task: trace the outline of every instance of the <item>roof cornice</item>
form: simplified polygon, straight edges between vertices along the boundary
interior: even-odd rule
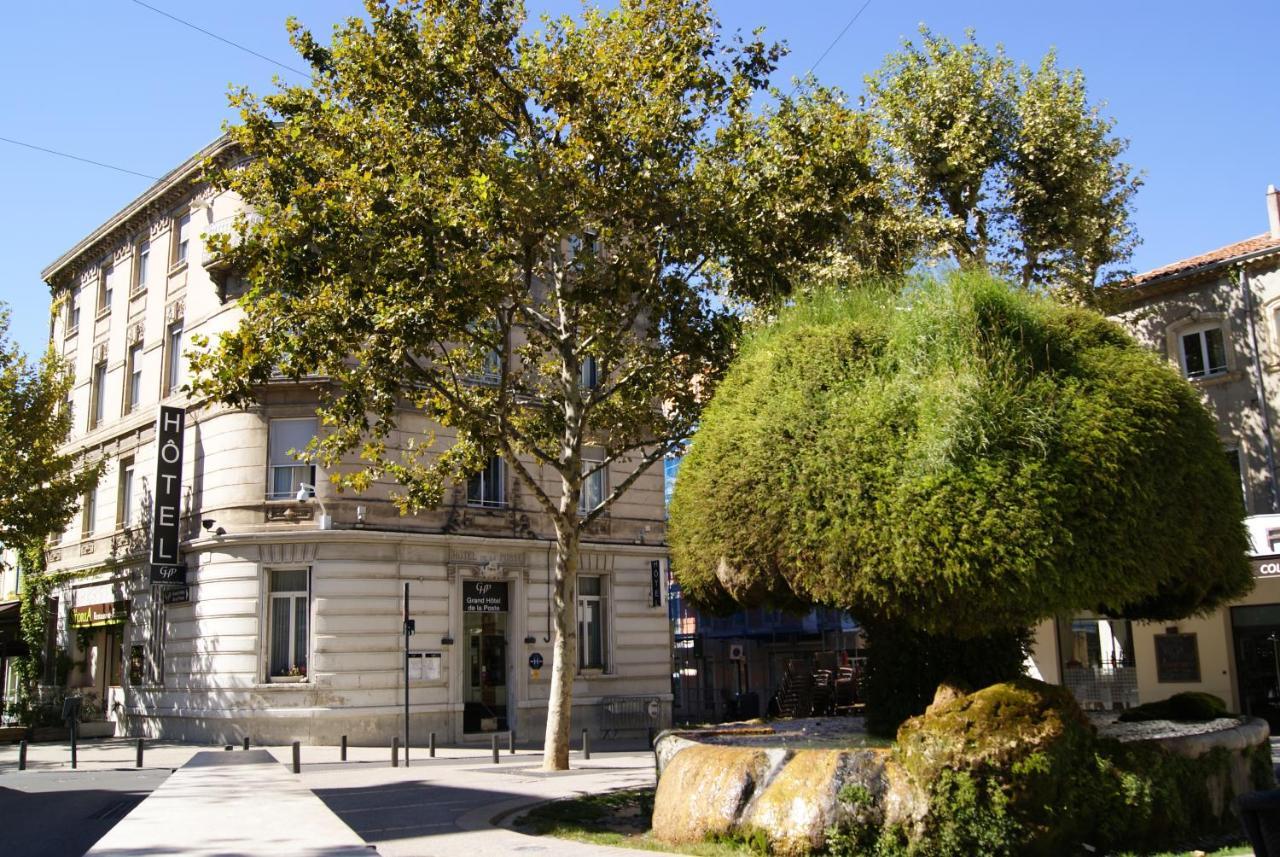
[[[119,234],[137,231],[137,220],[141,215],[154,216],[155,209],[175,204],[177,192],[186,188],[199,174],[205,161],[225,153],[236,145],[226,133],[218,138],[159,179],[145,191],[41,271],[41,277],[54,292],[67,285],[67,275],[82,266],[85,261],[95,262],[115,245],[129,236]]]

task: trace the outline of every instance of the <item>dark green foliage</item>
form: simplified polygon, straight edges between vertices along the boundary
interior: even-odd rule
[[[1212,694],[1200,692],[1182,692],[1163,700],[1147,703],[1127,710],[1118,717],[1123,722],[1134,722],[1156,720],[1165,720],[1187,722],[1202,722],[1228,716],[1227,706],[1222,699]]]
[[[1150,742],[1123,743],[1097,737],[1067,689],[1027,679],[994,686],[945,704],[903,725],[894,757],[929,808],[918,830],[882,833],[881,838],[904,842],[905,853],[924,855],[1013,854],[1077,854],[1085,843],[1106,854],[1121,849],[1149,850],[1179,846],[1202,837],[1231,830],[1235,823],[1225,801],[1213,799],[1219,785],[1231,783],[1232,753],[1220,747],[1193,759],[1169,752]],[[1272,782],[1269,746],[1262,743],[1247,759],[1251,789],[1269,788]]]
[[[807,601],[842,606],[864,621],[901,623],[928,633],[970,637],[1030,626],[1046,616],[1083,609],[1132,618],[1171,618],[1201,612],[1243,593],[1252,585],[1237,475],[1227,467],[1213,421],[1194,389],[1172,368],[1100,314],[1019,292],[987,275],[968,273],[905,283],[900,290],[863,288],[804,300],[749,336],[707,410],[682,467],[672,504],[670,537],[675,568],[687,595],[702,603]]]
[[[966,640],[940,635],[925,634],[896,623],[874,623],[867,625],[870,646],[865,687],[868,731],[878,735],[893,736],[904,720],[924,712],[940,683],[945,680],[972,688],[979,688],[1021,676],[1029,644],[1026,632],[1003,632]]]

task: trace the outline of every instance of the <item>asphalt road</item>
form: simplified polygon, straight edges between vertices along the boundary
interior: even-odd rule
[[[80,770],[10,772],[0,776],[0,851],[5,857],[79,857],[170,775],[168,768],[96,771]]]

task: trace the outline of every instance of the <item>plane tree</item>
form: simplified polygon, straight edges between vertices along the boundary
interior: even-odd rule
[[[249,282],[242,323],[195,358],[199,389],[226,403],[249,403],[273,373],[332,379],[320,411],[326,429],[310,452],[325,464],[360,462],[333,472],[341,488],[360,491],[385,478],[399,483],[395,498],[405,513],[440,504],[445,489],[499,454],[554,527],[553,596],[554,644],[544,765],[567,768],[576,627],[573,596],[581,535],[647,469],[688,436],[732,353],[742,305],[775,301],[861,217],[878,217],[867,121],[846,107],[840,95],[807,82],[793,98],[774,90],[765,110],[754,107],[783,51],[756,38],[723,35],[705,0],[623,0],[615,10],[528,24],[516,0],[417,0],[394,4],[369,0],[365,17],[338,26],[327,45],[293,22],[292,41],[313,70],[310,82],[263,94],[233,93],[241,120],[228,129],[245,158],[210,168],[213,185],[240,195],[252,213],[213,245]],[[597,506],[582,507],[584,484],[601,467],[619,475]],[[415,428],[423,417],[446,430],[447,443]]]

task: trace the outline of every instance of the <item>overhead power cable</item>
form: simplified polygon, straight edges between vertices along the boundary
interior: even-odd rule
[[[871,0],[866,0],[854,14],[813,64],[807,70],[800,80],[808,77],[829,54],[871,3]],[[798,81],[791,91],[792,96],[800,85]]]
[[[0,141],[65,158],[148,179],[155,181],[158,177],[110,164],[56,150],[6,137],[0,136]]]
[[[147,9],[230,46],[298,75],[305,77],[310,77],[310,73],[295,68],[201,27],[195,24],[140,0],[131,0],[137,5]]]

